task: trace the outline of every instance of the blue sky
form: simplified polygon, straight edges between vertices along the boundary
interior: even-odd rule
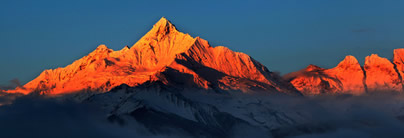
[[[95,1],[75,0],[62,1],[46,0],[0,0],[0,84],[7,84],[10,79],[18,78],[24,83],[32,79],[45,69],[63,67],[92,51],[100,44],[105,44],[110,48],[118,50],[127,45],[131,46],[152,27],[154,23],[164,16],[174,23],[180,31],[190,34],[195,37],[200,36],[210,42],[213,46],[222,45],[228,47],[233,50],[243,52],[248,54],[265,65],[272,71],[278,71],[284,74],[304,68],[309,64],[314,64],[327,68],[335,67],[347,54],[354,55],[363,64],[365,56],[375,53],[388,58],[392,57],[393,48],[404,48],[404,0],[398,0],[279,0],[219,1],[214,0],[194,1],[189,0],[165,1],[139,0],[133,1],[99,0]]]

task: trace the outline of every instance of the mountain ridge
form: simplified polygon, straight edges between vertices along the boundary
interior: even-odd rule
[[[346,56],[344,60],[339,63],[336,67],[328,69],[318,67],[314,65],[310,65],[305,69],[296,72],[290,73],[284,76],[293,86],[305,95],[332,94],[348,94],[359,95],[370,92],[390,91],[397,92],[403,92],[403,82],[401,76],[403,72],[403,60],[401,60],[404,55],[404,49],[394,49],[394,56],[392,61],[382,57],[379,57],[376,53],[366,57],[364,65],[362,67],[356,58],[351,55]]]
[[[180,32],[170,21],[163,17],[153,25],[153,27],[131,47],[125,46],[120,50],[113,50],[102,44],[87,55],[62,68],[44,70],[38,77],[24,85],[12,90],[8,90],[4,92],[28,94],[34,92],[53,95],[74,93],[83,91],[106,92],[114,88],[125,84],[131,87],[135,87],[145,83],[158,81],[174,87],[194,88],[217,92],[228,91],[254,92],[258,91],[308,95],[331,94],[347,94],[360,95],[368,92],[381,91],[403,92],[404,58],[404,49],[395,49],[392,61],[374,54],[366,57],[362,67],[354,56],[348,55],[334,68],[327,69],[311,64],[304,69],[290,73],[282,77],[270,71],[263,65],[248,55],[241,52],[235,52],[224,46],[218,46],[212,47],[207,40]]]
[[[146,82],[159,80],[167,85],[180,85],[184,87],[194,87],[203,89],[216,91],[224,90],[226,91],[231,90],[247,92],[251,90],[268,91],[276,91],[286,93],[298,93],[292,90],[275,74],[271,72],[263,65],[251,57],[241,52],[235,52],[223,46],[212,47],[209,42],[199,37],[194,38],[188,34],[183,33],[178,31],[172,23],[163,17],[141,38],[131,47],[126,46],[119,50],[115,51],[104,45],[100,45],[93,51],[63,68],[52,69],[43,71],[38,77],[23,86],[7,92],[20,92],[26,94],[34,92],[38,92],[44,94],[64,94],[82,91],[89,91],[106,92],[117,86],[124,84],[134,87]]]

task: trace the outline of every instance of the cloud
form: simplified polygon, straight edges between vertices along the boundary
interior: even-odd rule
[[[307,98],[282,98],[275,100],[272,99],[272,104],[278,104],[282,106],[282,110],[293,110],[302,114],[306,120],[289,126],[285,126],[274,133],[280,133],[280,135],[286,135],[300,137],[380,137],[404,137],[404,125],[397,117],[403,114],[404,95],[385,92],[379,92],[379,94],[368,94],[360,96],[322,96]]]
[[[17,98],[21,96],[23,95],[21,94],[15,93],[17,94],[10,93],[0,92],[0,106],[10,104]]]
[[[96,107],[86,104],[78,104],[73,102],[63,101],[59,101],[52,98],[46,98],[34,96],[23,96],[16,99],[12,104],[0,106],[0,137],[77,137],[142,137],[159,136],[153,134],[133,120],[129,124],[124,127],[120,125],[112,123],[107,120],[104,112]]]
[[[17,87],[21,87],[22,86],[19,80],[17,79],[14,79],[10,80],[8,85],[0,85],[0,90],[4,90],[15,89]]]
[[[221,111],[227,112],[235,116],[254,124],[254,119],[258,120],[258,123],[269,129],[272,137],[353,137],[404,137],[404,119],[400,120],[404,114],[404,95],[395,93],[382,92],[371,93],[360,96],[344,95],[327,95],[312,97],[286,96],[284,95],[252,94],[233,93],[231,96],[225,95],[216,95],[208,97],[201,95],[190,95],[187,97],[195,97],[192,99],[215,105]]]
[[[400,121],[400,116],[404,116],[404,95],[386,92],[382,92],[357,96],[344,95],[334,96],[301,97],[297,96],[284,96],[286,95],[275,96],[264,94],[252,94],[234,93],[230,95],[218,94],[192,94],[189,92],[187,96],[192,100],[212,105],[222,112],[225,112],[251,123],[251,120],[239,116],[247,115],[264,122],[267,120],[285,122],[284,118],[294,123],[285,123],[278,126],[273,122],[267,123],[271,126],[277,126],[264,132],[248,125],[238,125],[232,127],[229,136],[234,137],[246,137],[250,136],[263,137],[295,137],[304,138],[337,137],[400,137],[404,136],[404,129],[403,120]],[[13,101],[13,103],[0,106],[0,137],[56,137],[60,136],[71,137],[165,137],[168,136],[152,132],[141,123],[130,117],[125,119],[127,125],[122,125],[108,121],[106,112],[98,107],[90,104],[81,104],[65,100],[63,101],[52,98],[41,97],[37,96],[5,95],[0,96],[0,101]],[[172,137],[179,136],[184,137],[188,135],[175,130],[170,136]],[[295,115],[299,115],[298,119]]]

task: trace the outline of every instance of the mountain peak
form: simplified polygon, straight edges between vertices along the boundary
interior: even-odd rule
[[[401,49],[394,49],[393,60],[395,63],[400,63],[404,61],[404,48],[399,48]]]
[[[134,63],[137,65],[150,68],[159,68],[167,65],[171,63],[174,59],[176,54],[182,53],[189,49],[195,41],[195,39],[189,35],[178,31],[172,23],[163,17],[157,23],[153,25],[152,29],[148,32],[137,42],[129,49],[134,53],[137,54],[136,59]]]
[[[105,45],[103,44],[102,44],[100,45],[95,49],[100,50],[104,50],[109,48]]]
[[[358,60],[353,56],[352,55],[348,55],[344,58],[343,62],[345,62],[351,64],[359,64]]]
[[[380,57],[376,54],[372,54],[371,56],[367,56],[365,59],[365,63],[364,68],[366,75],[366,84],[369,92],[370,91],[400,91],[402,90],[402,86],[399,74],[396,72],[395,65],[390,62],[387,58]]]
[[[119,85],[125,84],[131,87],[135,87],[149,82],[162,81],[166,85],[184,87],[199,88],[208,90],[240,90],[246,92],[251,90],[288,92],[295,93],[294,89],[290,90],[284,83],[280,81],[260,63],[254,60],[246,54],[235,52],[223,47],[215,48],[211,47],[207,41],[199,37],[194,38],[188,34],[183,33],[178,31],[172,23],[163,17],[139,40],[131,47],[126,46],[117,52],[104,45],[100,45],[91,53],[63,68],[46,70],[35,79],[23,86],[26,88],[25,94],[36,90],[42,93],[55,94],[62,94],[83,91],[105,92]]]
[[[150,30],[156,33],[161,33],[166,34],[173,31],[177,31],[177,30],[173,24],[168,20],[164,17],[162,17],[159,21],[154,24],[152,30]]]
[[[384,65],[393,66],[391,62],[386,58],[381,57],[377,54],[371,54],[371,55],[366,57],[365,60],[365,66],[376,65]]]
[[[158,43],[162,41],[172,41],[172,39],[183,39],[186,41],[194,41],[194,39],[190,35],[179,32],[173,24],[168,20],[164,17],[161,18],[161,19],[154,24],[150,31],[145,34],[140,40],[131,47],[131,49],[146,49],[151,46],[151,47],[155,47],[159,45]],[[167,37],[167,36],[171,36],[172,37]]]
[[[89,54],[92,55],[97,55],[101,53],[107,53],[113,51],[106,46],[107,45],[102,44],[100,45],[91,53]]]
[[[164,17],[160,18],[159,21],[154,25],[159,25],[172,24],[169,20]]]
[[[358,61],[355,57],[351,55],[347,55],[344,59],[344,60],[340,62],[337,66],[337,67],[342,68],[355,67],[360,68],[360,65]]]
[[[305,70],[308,71],[314,71],[320,70],[324,69],[320,67],[312,64],[311,64],[307,66]]]
[[[397,52],[404,52],[404,48],[396,48],[398,49],[394,49],[394,53]]]

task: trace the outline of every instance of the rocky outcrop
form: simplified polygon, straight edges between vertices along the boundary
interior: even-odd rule
[[[43,72],[36,78],[22,87],[8,92],[21,92],[26,93],[37,92],[49,94],[63,94],[81,91],[89,91],[106,92],[117,86],[124,84],[133,87],[149,82],[159,81],[167,85],[177,86],[183,88],[187,87],[218,91],[224,90],[253,91],[274,91],[287,93],[296,91],[291,90],[280,78],[270,71],[264,66],[249,56],[243,53],[232,51],[224,46],[213,47],[205,40],[198,37],[194,38],[189,35],[178,31],[174,25],[170,23],[167,19],[161,18],[145,36],[144,36],[130,48],[126,46],[118,52],[108,48],[104,45],[98,46],[95,50],[84,57],[63,68],[51,69]]]

